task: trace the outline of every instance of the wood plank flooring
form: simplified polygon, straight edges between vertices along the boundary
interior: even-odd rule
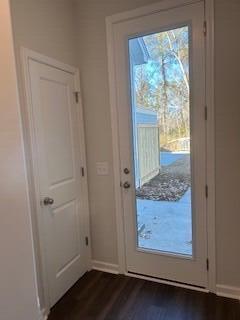
[[[240,305],[239,301],[218,297],[212,294],[202,293],[152,282],[119,275],[115,275],[96,271],[90,271],[83,276],[51,310],[49,320],[240,320]]]

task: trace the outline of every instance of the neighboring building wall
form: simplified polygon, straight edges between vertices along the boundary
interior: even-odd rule
[[[136,187],[140,187],[139,170],[139,163],[137,146],[136,139],[136,112],[135,108],[136,104],[135,83],[135,66],[137,62],[142,63],[144,63],[144,59],[142,51],[139,45],[139,43],[137,39],[131,39],[129,42],[130,71],[131,93],[131,116],[133,135],[133,145],[134,167],[135,183]]]
[[[157,113],[149,109],[137,106],[135,80],[135,69],[138,65],[142,65],[146,63],[150,57],[144,42],[143,38],[135,38],[130,40],[129,41],[130,74],[131,84],[131,112],[128,112],[131,114],[132,128],[133,152],[134,162],[135,182],[135,186],[139,187],[153,177],[158,170],[156,170],[156,165],[159,169],[159,157],[158,134],[154,136],[151,134],[153,129],[147,128],[139,128],[140,125],[157,125]],[[154,130],[158,133],[158,128]],[[145,156],[151,154],[151,157]],[[156,164],[156,159],[158,160]]]
[[[112,163],[112,150],[107,60],[105,18],[109,15],[132,9],[158,1],[152,0],[87,0],[76,0],[76,19],[78,23],[78,60],[81,71],[86,125],[87,153],[89,172],[89,182],[93,255],[94,259],[110,263],[118,264],[117,255],[114,197]],[[239,164],[240,152],[240,128],[239,124],[240,110],[238,105],[240,100],[240,92],[238,88],[240,45],[239,39],[240,17],[240,0],[215,0],[216,10],[216,134],[216,165],[217,181],[216,192],[217,254],[217,282],[226,285],[232,285],[240,287],[240,260],[239,251],[240,235],[239,231],[240,221],[240,199],[238,195],[240,176]],[[95,166],[97,161],[105,160],[109,162],[110,168],[109,176],[103,177],[97,176]]]
[[[136,107],[135,110],[136,125],[135,126],[134,139],[136,139],[136,153],[134,155],[138,162],[137,167],[135,163],[135,173],[136,187],[141,187],[145,183],[149,181],[159,173],[160,161],[160,155],[159,134],[157,116],[157,112],[144,108]]]
[[[137,106],[136,111],[136,123],[139,124],[147,124],[156,125],[158,124],[157,117],[157,112],[150,110],[142,108],[138,108]]]
[[[0,270],[0,320],[40,320],[39,316],[37,302],[37,291],[36,287],[30,217],[27,190],[27,185],[24,156],[18,95],[12,34],[8,0],[0,0],[0,37],[1,41],[0,58],[0,161]]]

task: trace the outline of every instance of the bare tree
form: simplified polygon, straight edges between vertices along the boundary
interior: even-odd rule
[[[159,123],[161,135],[161,144],[167,143],[169,140],[187,136],[189,136],[189,94],[190,90],[189,85],[189,55],[188,32],[187,26],[173,30],[163,32],[143,37],[149,51],[152,61],[147,64],[137,68],[136,75],[136,95],[137,103],[142,106],[148,108],[152,108],[158,111],[159,117]]]

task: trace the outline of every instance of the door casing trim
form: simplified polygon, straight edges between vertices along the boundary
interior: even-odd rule
[[[112,138],[113,160],[114,187],[116,220],[118,257],[119,273],[127,274],[123,213],[122,197],[120,183],[121,179],[120,174],[120,153],[118,131],[119,133],[117,109],[116,78],[114,62],[113,35],[113,25],[124,21],[138,18],[158,12],[199,2],[202,0],[164,0],[160,2],[129,11],[113,15],[106,18],[106,26],[108,62],[109,90],[111,117]],[[205,0],[205,19],[207,24],[206,43],[206,104],[208,111],[208,118],[206,126],[207,133],[206,150],[207,181],[209,194],[207,201],[207,236],[209,265],[208,276],[208,285],[206,289],[212,292],[216,293],[216,242],[215,219],[215,132],[214,91],[214,0]]]
[[[37,164],[34,158],[34,154],[36,154],[36,139],[33,118],[33,107],[32,105],[29,66],[29,60],[33,60],[69,73],[74,76],[74,81],[75,91],[80,93],[80,86],[79,70],[72,66],[65,64],[47,56],[38,53],[27,48],[21,47],[20,53],[21,57],[21,73],[19,76],[23,85],[21,94],[23,94],[21,106],[21,114],[23,125],[23,130],[24,144],[26,159],[28,182],[29,197],[31,213],[32,232],[34,239],[34,246],[35,264],[37,279],[38,295],[41,289],[42,290],[41,295],[43,295],[43,301],[39,301],[39,307],[40,309],[44,308],[45,315],[50,312],[50,307],[49,286],[47,276],[46,254],[43,243],[44,243],[44,230],[40,204],[39,200],[40,196],[39,185],[39,170]],[[85,233],[90,239],[89,218],[88,189],[87,180],[85,136],[83,126],[79,125],[79,148],[81,148],[82,152],[80,152],[80,166],[85,168],[85,175],[81,179],[81,185],[80,196],[83,200],[81,209],[84,215]],[[78,124],[83,123],[83,109],[80,94],[79,95],[77,112],[78,116]],[[85,256],[88,269],[89,271],[91,268],[91,243],[86,249]]]

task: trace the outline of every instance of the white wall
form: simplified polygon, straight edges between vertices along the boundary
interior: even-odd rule
[[[215,0],[216,4],[215,12],[216,18],[216,59],[215,64],[216,70],[215,83],[216,89],[215,93],[216,103],[216,186],[217,238],[217,264],[218,268],[217,273],[218,283],[227,285],[240,287],[240,198],[239,194],[240,186],[240,96],[239,84],[240,64],[239,58],[240,56],[240,43],[239,39],[240,21],[240,0]]]
[[[37,296],[35,282],[35,278],[32,242],[27,194],[27,189],[22,138],[21,133],[19,109],[19,104],[17,92],[17,83],[15,71],[15,64],[13,52],[13,44],[8,0],[0,0],[0,37],[1,41],[0,56],[0,164],[0,245],[0,320],[38,320]]]
[[[76,65],[77,50],[76,52],[74,33],[75,31],[74,8],[71,0],[10,0],[13,25],[15,50],[16,54],[19,89],[20,89],[20,101],[22,106],[25,104],[22,78],[20,52],[20,48],[23,47],[33,50],[71,65]],[[37,259],[37,275],[39,284],[38,289],[41,308],[45,307],[43,292],[43,283],[40,268],[41,261]],[[36,217],[33,215],[34,241],[35,239],[36,257],[40,256],[39,251],[38,238],[36,222]],[[34,215],[34,206],[32,210]],[[27,141],[26,136],[24,141]]]
[[[107,63],[106,35],[105,30],[105,17],[115,13],[135,8],[154,1],[148,0],[86,0],[75,1],[76,9],[78,56],[82,85],[86,134],[87,158],[89,182],[89,192],[91,220],[92,248],[93,259],[116,264],[117,262],[117,249],[115,211],[113,183],[111,130]],[[96,173],[96,161],[108,161],[110,169],[108,176],[98,176]]]
[[[117,264],[117,252],[112,164],[112,152],[109,95],[107,67],[107,58],[105,24],[105,17],[112,14],[128,10],[152,3],[158,0],[74,0],[74,8],[71,0],[11,0],[14,23],[16,46],[17,51],[21,45],[71,64],[77,63],[80,68],[83,93],[89,179],[92,243],[93,258],[104,262]],[[240,44],[237,40],[240,26],[239,0],[215,0],[216,10],[216,122],[216,162],[217,184],[216,188],[217,226],[217,279],[219,284],[236,286],[240,287],[240,262],[239,251],[240,235],[239,231],[240,221],[240,198],[238,194],[240,175],[239,165],[240,151],[239,139],[240,131],[239,121],[240,113],[238,105],[240,98],[240,90],[237,89],[239,69],[236,61],[240,53]],[[97,176],[95,166],[97,161],[108,161],[110,166],[109,176]],[[75,44],[78,48],[78,53],[76,57]]]
[[[10,0],[11,4],[16,50],[19,50],[20,46],[23,46],[64,62],[75,65],[76,61],[76,53],[74,40],[75,24],[73,16],[73,7],[72,0]]]
[[[90,197],[91,221],[93,252],[94,259],[110,263],[117,263],[117,256],[113,180],[109,93],[107,67],[107,58],[105,24],[105,17],[112,14],[156,2],[151,0],[87,0],[75,0],[77,25],[78,58],[82,79],[86,131]],[[240,287],[240,258],[239,254],[240,248],[240,198],[238,194],[240,177],[239,161],[240,157],[240,127],[239,123],[240,113],[239,103],[240,99],[240,92],[238,88],[240,45],[239,39],[240,19],[240,0],[215,0],[216,12],[216,142],[216,162],[217,184],[216,188],[217,228],[217,282],[220,284],[236,286]],[[110,174],[106,177],[96,176],[95,162],[107,159],[110,165]]]

